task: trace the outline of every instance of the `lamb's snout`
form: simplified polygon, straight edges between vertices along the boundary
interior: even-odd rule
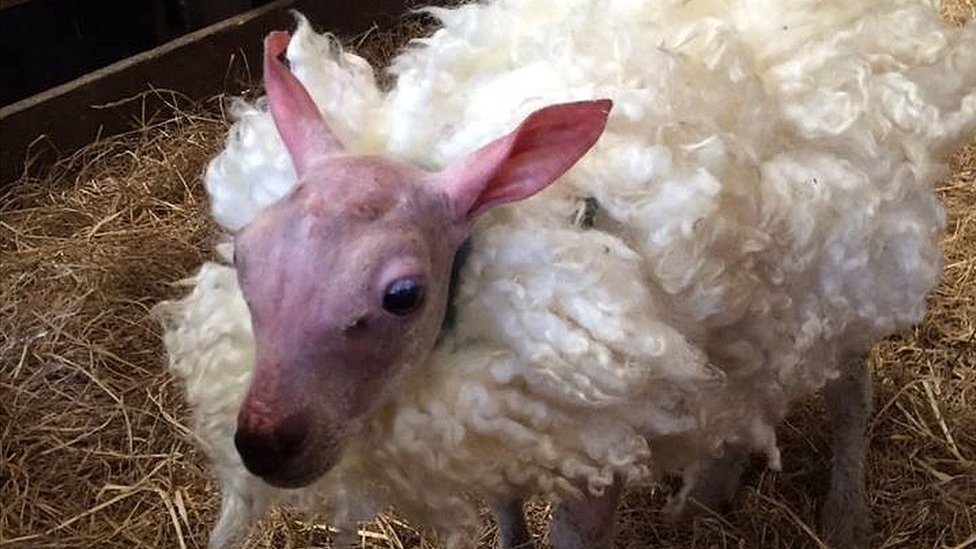
[[[302,455],[308,438],[310,422],[308,413],[304,411],[292,413],[277,422],[271,422],[242,411],[238,419],[238,425],[234,438],[236,448],[245,466],[252,474],[275,483],[288,483],[274,480],[288,476],[287,471],[295,468],[295,459]]]

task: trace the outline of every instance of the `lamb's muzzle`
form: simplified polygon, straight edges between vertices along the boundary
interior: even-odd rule
[[[238,426],[234,436],[234,443],[246,468],[253,474],[276,486],[283,487],[297,487],[307,484],[306,479],[295,478],[289,472],[303,455],[309,440],[309,420],[306,413],[300,412],[290,414],[278,422],[267,426],[258,421],[253,420],[247,413],[248,408],[242,408],[238,421]]]

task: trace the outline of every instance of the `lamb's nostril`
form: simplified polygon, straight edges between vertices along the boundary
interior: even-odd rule
[[[253,474],[260,477],[275,477],[301,452],[308,433],[308,421],[305,414],[297,413],[288,416],[268,430],[257,430],[250,428],[245,422],[240,422],[234,437],[235,445],[247,469]]]
[[[272,438],[266,435],[250,431],[240,426],[234,436],[235,445],[247,470],[256,476],[263,477],[271,475],[277,468],[281,461],[278,455]]]
[[[300,451],[302,445],[306,438],[308,431],[308,420],[304,413],[296,413],[288,416],[278,425],[274,433],[275,438],[280,448],[282,453],[290,457],[294,455]]]

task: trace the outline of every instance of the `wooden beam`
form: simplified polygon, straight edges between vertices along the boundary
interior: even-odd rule
[[[0,11],[33,1],[35,0],[0,0]]]
[[[247,82],[260,76],[262,37],[274,28],[292,28],[295,20],[288,10],[295,9],[305,13],[316,28],[347,35],[363,32],[373,25],[388,26],[400,16],[407,4],[402,0],[361,0],[354,2],[319,0],[278,0],[269,4],[176,39],[159,47],[116,63],[59,86],[0,109],[0,187],[16,179],[27,170],[34,170],[103,136],[112,135],[129,130],[145,113],[170,108],[163,94],[145,94],[154,90],[170,90],[194,100],[204,99],[224,92],[239,93]]]

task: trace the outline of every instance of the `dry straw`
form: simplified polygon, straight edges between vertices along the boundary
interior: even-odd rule
[[[182,108],[168,120],[147,120],[128,135],[97,141],[41,176],[25,176],[0,197],[0,392],[0,543],[5,547],[203,548],[219,503],[218,492],[189,431],[179,385],[165,371],[158,327],[146,316],[151,305],[183,291],[171,283],[188,275],[206,258],[217,235],[209,220],[200,178],[206,162],[219,148],[227,127],[217,101]],[[955,549],[976,543],[976,142],[952,158],[952,174],[937,190],[948,211],[944,276],[931,298],[927,320],[909,332],[880,344],[872,353],[877,411],[871,430],[869,486],[877,547]],[[829,450],[818,398],[809,400],[781,428],[785,469],[779,474],[758,469],[750,476],[730,516],[704,518],[680,529],[667,524],[660,510],[666,494],[662,488],[635,489],[627,496],[618,519],[620,548],[793,548],[822,546],[813,533],[817,506],[824,494],[829,465]],[[252,535],[247,547],[302,547],[326,545],[334,534],[322,523],[279,509]],[[398,518],[387,516],[360,528],[361,547],[391,548],[436,546]],[[413,17],[394,32],[370,32],[349,42],[376,60],[387,59],[406,37],[423,32],[423,21]],[[942,7],[947,20],[957,24],[976,16],[973,0],[955,0]],[[540,503],[530,507],[530,520],[542,537],[548,508]],[[491,547],[495,533],[487,526],[482,546]]]

